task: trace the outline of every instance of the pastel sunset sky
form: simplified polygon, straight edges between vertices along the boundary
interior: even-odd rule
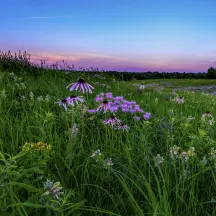
[[[19,50],[26,51],[31,54],[33,62],[42,59],[50,63],[60,62],[64,59],[68,64],[73,64],[77,67],[96,67],[108,70],[131,71],[135,72],[152,71],[162,71],[169,72],[173,71],[186,72],[206,72],[210,66],[216,67],[216,0],[51,0],[9,0],[11,1],[1,1],[0,6],[1,11],[0,16],[0,50],[16,52]]]

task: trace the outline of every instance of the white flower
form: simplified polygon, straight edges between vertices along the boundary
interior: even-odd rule
[[[46,94],[45,99],[48,103],[50,100],[50,96],[48,95],[47,96]]]
[[[91,158],[92,157],[93,158],[98,155],[100,156],[101,154],[99,149],[97,150],[92,152]]]
[[[75,122],[72,128],[72,135],[75,137],[77,134],[79,130],[76,123]]]
[[[179,152],[178,152],[180,148],[181,147],[179,147],[175,145],[172,147],[170,147],[169,151],[170,157],[174,159],[178,158],[178,156]]]
[[[25,96],[23,94],[21,97],[22,102],[23,101],[25,101]]]
[[[34,100],[34,94],[35,93],[31,92],[29,94],[30,99],[33,100]]]
[[[164,159],[161,155],[160,157],[160,154],[157,154],[157,157],[156,155],[154,159],[155,161],[155,166],[157,166],[157,167],[163,164],[164,163]]]
[[[39,101],[43,101],[43,97],[42,96],[38,96],[37,99]]]
[[[139,90],[144,90],[146,87],[143,83],[139,86]]]
[[[206,158],[207,157],[203,157],[202,161],[201,162],[204,166],[207,165],[208,161]]]
[[[108,166],[112,166],[113,164],[112,160],[111,159],[111,158],[107,159],[105,161]]]

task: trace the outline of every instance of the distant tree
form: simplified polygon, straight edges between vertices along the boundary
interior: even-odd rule
[[[208,70],[207,74],[207,78],[211,79],[215,79],[216,77],[216,68],[210,67]]]

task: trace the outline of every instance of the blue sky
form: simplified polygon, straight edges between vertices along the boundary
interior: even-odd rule
[[[48,0],[37,0],[33,1],[25,0],[12,0],[1,3],[0,23],[0,49],[4,51],[10,50],[13,51],[27,51],[32,54],[32,60],[43,59],[53,62],[64,60],[77,66],[90,67],[92,66],[107,69],[125,71],[176,71],[197,72],[206,71],[211,66],[216,66],[216,16],[215,11],[216,5],[216,1],[212,0],[157,0],[153,1],[147,0]]]

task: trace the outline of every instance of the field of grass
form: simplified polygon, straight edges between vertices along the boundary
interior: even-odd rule
[[[42,73],[37,78],[25,73],[18,75],[10,72],[0,71],[0,215],[23,216],[32,215],[77,216],[85,215],[89,216],[102,215],[141,216],[146,215],[181,216],[216,215],[215,203],[216,198],[216,141],[214,117],[216,115],[216,99],[214,95],[207,95],[200,92],[180,91],[173,92],[170,87],[162,89],[155,84],[138,92],[134,83],[142,83],[137,81],[129,82],[118,82],[107,76],[105,80],[94,76],[74,73],[65,75],[58,73]],[[211,80],[146,80],[145,83],[171,82],[174,86],[187,85],[204,85],[216,83]],[[78,78],[82,78],[94,88],[92,93],[77,91],[70,91],[67,85],[77,82]],[[78,104],[74,101],[74,107],[63,100],[71,95],[82,97]],[[106,105],[106,113],[103,107],[95,111],[101,104]],[[79,98],[71,97],[71,102]]]
[[[176,87],[182,86],[180,87],[193,86],[201,86],[212,85],[216,85],[216,80],[214,79],[146,79],[148,80],[143,80],[144,83],[148,84],[151,83],[164,84],[164,83],[172,85]],[[138,84],[142,83],[142,81],[142,80],[136,80],[132,82]]]

